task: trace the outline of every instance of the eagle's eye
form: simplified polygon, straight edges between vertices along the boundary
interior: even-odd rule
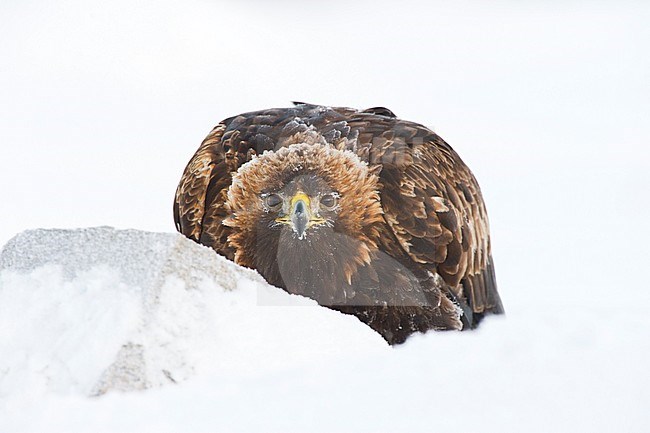
[[[273,193],[265,196],[264,199],[265,205],[271,210],[278,210],[281,208],[283,201],[282,197],[278,194]]]
[[[332,210],[337,206],[338,202],[338,197],[339,197],[337,193],[330,193],[323,195],[320,199],[320,205],[323,207],[327,210]]]

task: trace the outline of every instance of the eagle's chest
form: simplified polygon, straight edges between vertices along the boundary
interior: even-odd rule
[[[326,240],[321,237],[308,237],[302,240],[289,236],[279,236],[275,242],[261,245],[256,255],[256,268],[269,283],[283,288],[290,293],[306,296],[316,300],[319,304],[328,306],[339,305],[362,305],[385,306],[405,305],[422,306],[438,302],[439,291],[432,297],[427,282],[430,276],[409,270],[397,259],[382,251],[373,252],[371,261],[361,262],[358,256],[358,241],[343,234],[331,232]]]
[[[333,305],[345,303],[351,293],[352,286],[347,282],[345,270],[346,264],[354,260],[353,240],[329,230],[327,236],[323,233],[307,235],[304,239],[299,239],[292,233],[282,233],[275,240],[264,245],[256,252],[256,267],[265,279],[270,283],[283,288],[290,293],[306,296],[316,300],[323,305]]]

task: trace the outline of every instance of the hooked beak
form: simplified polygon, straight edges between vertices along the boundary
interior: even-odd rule
[[[309,201],[305,202],[303,199],[299,199],[292,203],[290,216],[292,228],[297,234],[299,239],[304,239],[310,218]]]
[[[325,222],[325,220],[313,214],[311,207],[311,200],[304,192],[298,191],[290,201],[290,214],[275,220],[285,224],[289,224],[301,240],[305,239],[307,229],[315,225],[320,224]]]

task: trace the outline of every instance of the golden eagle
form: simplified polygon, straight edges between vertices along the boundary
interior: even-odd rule
[[[186,167],[176,191],[174,207],[175,226],[182,234],[243,266],[255,269],[270,283],[288,291],[315,299],[319,304],[355,316],[383,336],[391,344],[403,343],[410,334],[420,331],[474,328],[486,313],[503,313],[494,274],[486,209],[476,179],[454,150],[434,132],[419,124],[399,119],[388,109],[381,107],[362,110],[297,103],[292,107],[256,111],[225,119],[210,132]]]

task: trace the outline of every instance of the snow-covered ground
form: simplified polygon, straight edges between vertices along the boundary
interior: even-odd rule
[[[0,10],[0,246],[27,228],[110,226],[143,230],[138,246],[116,238],[96,250],[103,263],[83,269],[94,258],[68,255],[68,264],[23,260],[22,270],[3,270],[0,279],[0,431],[373,431],[621,431],[650,431],[650,330],[647,244],[650,240],[650,27],[650,5],[646,2],[360,2],[216,2],[3,1]],[[221,279],[206,279],[188,292],[178,279],[159,286],[125,276],[123,258],[131,248],[149,248],[152,258],[165,242],[175,242],[170,201],[183,168],[203,137],[220,119],[245,111],[286,104],[291,100],[360,107],[387,106],[400,116],[431,126],[458,151],[480,180],[490,216],[497,276],[507,317],[490,319],[475,333],[429,333],[388,349],[360,324],[318,306],[288,307],[289,297],[221,260],[214,265],[238,281],[235,290]],[[125,343],[151,362],[138,370],[153,388],[143,391],[109,391],[98,397],[87,397],[102,390],[98,383]],[[164,287],[157,308],[143,302],[142,293]],[[183,266],[197,266],[206,250],[194,248]],[[177,383],[151,369],[159,362]],[[258,301],[262,292],[282,305]],[[140,353],[137,345],[160,349]],[[221,309],[232,321],[212,314]]]
[[[390,348],[378,335],[355,319],[265,284],[258,274],[241,268],[177,234],[96,228],[80,230],[39,230],[22,233],[7,244],[0,257],[0,399],[1,405],[0,431],[68,432],[107,431],[324,431],[562,431],[636,431],[647,425],[650,348],[643,305],[629,305],[627,300],[551,300],[531,308],[513,307],[507,318],[489,318],[478,332],[467,333],[432,333],[416,336],[400,347]]]

